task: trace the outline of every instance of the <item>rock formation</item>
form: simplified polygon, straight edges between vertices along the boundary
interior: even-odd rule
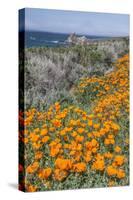
[[[84,45],[89,44],[89,40],[84,36],[77,36],[75,35],[77,34],[74,33],[70,34],[70,35],[67,40],[68,43],[73,44],[80,45]]]

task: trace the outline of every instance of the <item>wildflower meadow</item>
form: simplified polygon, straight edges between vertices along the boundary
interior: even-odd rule
[[[70,94],[69,98],[61,98],[61,94],[57,99],[53,97],[53,101],[46,100],[37,106],[33,105],[29,106],[24,110],[19,110],[19,121],[20,125],[19,134],[19,168],[20,180],[19,189],[29,192],[52,190],[72,189],[85,188],[120,186],[124,186],[129,184],[129,54],[125,52],[112,61],[111,70],[106,69],[106,73],[94,73],[90,75],[84,73],[84,75],[76,76],[76,80],[69,89],[66,86],[66,90]],[[100,58],[99,54],[94,54],[97,55],[94,60],[97,60],[95,66]],[[46,101],[52,102],[45,106]],[[53,53],[53,59],[58,54]],[[82,64],[80,59],[78,67]],[[63,49],[60,55],[63,55]]]

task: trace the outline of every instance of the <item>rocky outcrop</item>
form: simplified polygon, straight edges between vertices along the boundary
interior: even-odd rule
[[[77,36],[75,35],[77,34],[74,33],[70,34],[70,35],[67,40],[68,43],[71,44],[84,45],[90,44],[89,43],[89,39],[88,39],[84,36]]]

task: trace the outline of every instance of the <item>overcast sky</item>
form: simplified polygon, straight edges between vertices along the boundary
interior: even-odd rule
[[[25,26],[26,30],[43,31],[53,32],[66,33],[72,33],[74,32],[78,34],[94,35],[109,36],[125,36],[129,35],[129,15],[125,14],[110,14],[104,13],[84,12],[55,10],[41,9],[34,9],[26,8],[25,11]],[[22,27],[22,25],[20,29],[24,29]]]

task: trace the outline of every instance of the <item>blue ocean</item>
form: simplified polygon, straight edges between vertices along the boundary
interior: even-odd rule
[[[36,32],[28,31],[26,32],[25,33],[25,46],[26,48],[37,47],[41,47],[45,46],[50,47],[55,47],[66,46],[68,45],[67,41],[66,41],[70,34],[55,33],[47,32]],[[96,36],[92,36],[84,35],[85,36],[89,39],[104,39],[105,37]],[[76,35],[79,36],[84,36],[82,35]]]

